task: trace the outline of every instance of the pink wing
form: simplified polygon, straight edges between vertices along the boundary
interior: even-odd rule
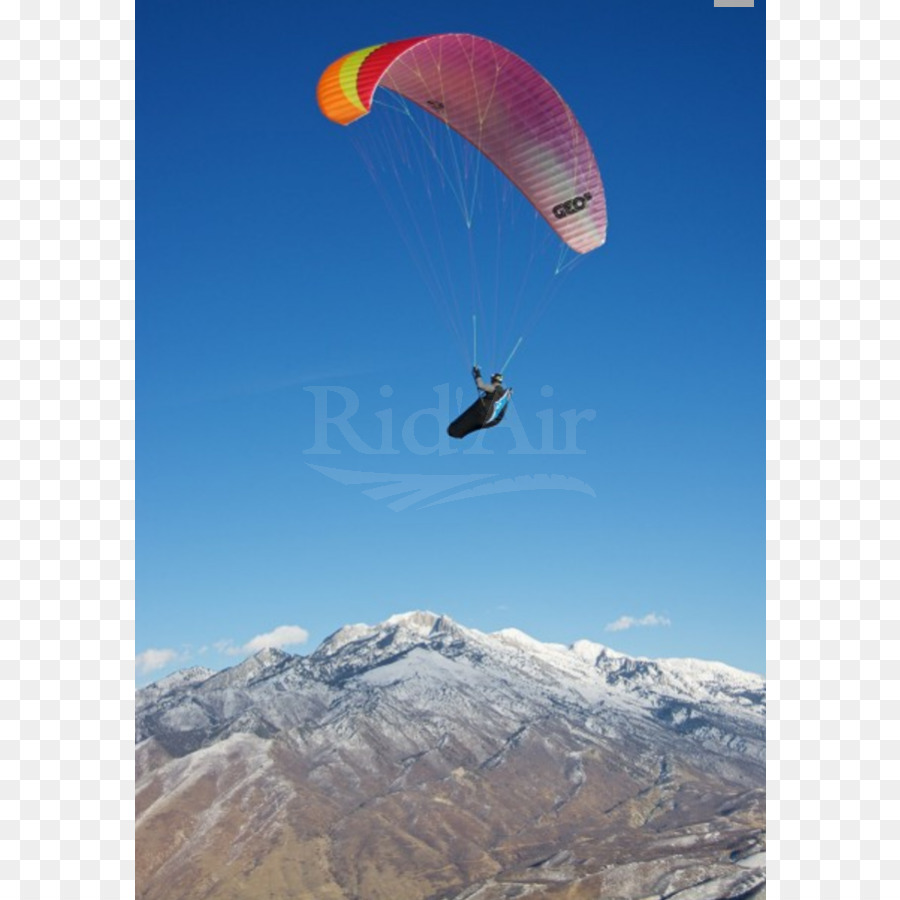
[[[590,144],[570,109],[550,83],[524,60],[497,44],[483,38],[462,34],[445,34],[379,45],[347,55],[328,68],[319,83],[319,103],[325,115],[346,124],[369,111],[375,89],[381,85],[407,98],[445,122],[479,149],[518,187],[568,246],[582,254],[601,246],[606,239],[606,203],[601,178]]]

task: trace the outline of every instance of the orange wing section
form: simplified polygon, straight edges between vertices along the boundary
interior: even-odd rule
[[[346,55],[329,65],[319,80],[317,91],[317,99],[321,110],[326,117],[340,124],[347,125],[369,112],[368,107],[361,99],[358,90],[358,77],[360,68],[367,58],[382,45],[376,45]]]
[[[321,76],[317,90],[317,98],[321,110],[326,117],[340,124],[347,125],[369,112],[374,91],[383,74],[391,63],[409,49],[428,38],[417,37],[393,42],[378,44],[345,55],[330,65]]]

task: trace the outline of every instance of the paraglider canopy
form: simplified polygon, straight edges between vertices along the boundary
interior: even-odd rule
[[[321,111],[332,121],[346,125],[369,113],[377,87],[387,88],[420,106],[455,130],[485,155],[516,185],[564,242],[576,252],[584,254],[604,244],[606,233],[606,205],[601,177],[589,141],[568,106],[549,82],[524,60],[492,41],[468,34],[442,34],[379,44],[348,54],[328,66],[319,82],[317,96]]]

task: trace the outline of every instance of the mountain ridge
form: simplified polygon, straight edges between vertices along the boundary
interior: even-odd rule
[[[764,894],[764,868],[736,865],[764,848],[765,684],[761,677],[722,664],[693,660],[635,659],[596,643],[544,644],[515,629],[486,634],[421,609],[374,624],[340,627],[306,657],[265,649],[223,672],[170,676],[137,692],[138,827],[141,847],[139,898],[226,898],[236,882],[244,896],[364,898],[505,898],[522,889],[562,897],[590,896],[598,879],[620,892],[603,897],[652,897],[655,883],[676,898],[673,885],[685,882],[684,900]],[[177,848],[169,831],[176,815],[187,815],[192,824]],[[250,810],[257,827],[247,833],[237,809]],[[184,883],[182,894],[165,893],[165,883]],[[241,861],[237,875],[226,860]]]

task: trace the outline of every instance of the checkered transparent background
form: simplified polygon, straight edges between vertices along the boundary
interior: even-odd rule
[[[900,673],[900,618],[889,604],[898,597],[897,491],[898,313],[898,207],[900,8],[887,2],[793,2],[767,6],[768,583],[767,646],[769,691],[768,752],[768,889],[772,898],[828,900],[900,897],[900,745],[898,677]]]
[[[134,894],[133,769],[134,637],[133,556],[133,182],[134,10],[132,2],[55,2],[4,0],[0,11],[0,292],[3,314],[0,323],[0,530],[0,898],[125,898]],[[845,900],[900,897],[900,691],[900,622],[888,605],[898,587],[897,490],[898,261],[900,9],[887,3],[795,2],[767,6],[768,568],[767,654],[769,662],[769,897],[787,900]]]
[[[134,895],[133,303],[134,9],[129,2],[5,0],[0,5],[0,402],[0,530],[0,897],[21,900],[122,898]]]

